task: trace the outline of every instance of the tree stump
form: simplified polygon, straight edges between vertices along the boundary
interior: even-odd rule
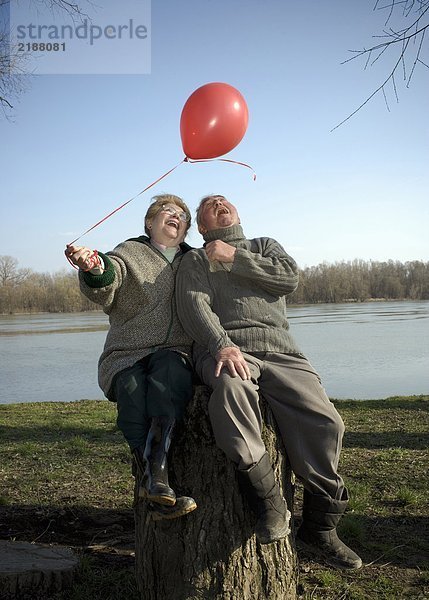
[[[138,498],[138,482],[136,481],[134,510],[136,530],[136,578],[142,600],[296,600],[297,562],[292,535],[270,545],[259,545],[254,534],[255,517],[239,490],[233,465],[216,446],[208,415],[209,388],[198,386],[189,405],[184,426],[177,433],[170,452],[171,475],[170,483],[177,493],[194,497],[198,506],[194,512],[175,520],[153,521],[147,511],[147,502]],[[292,476],[280,436],[276,434],[276,426],[270,409],[261,398],[261,405],[265,423],[263,437],[278,480],[291,510],[293,498]]]
[[[21,598],[48,598],[52,594],[59,592],[71,585],[79,563],[78,559],[69,548],[58,546],[49,546],[16,541],[12,542],[1,540],[0,545],[0,597],[4,599]]]

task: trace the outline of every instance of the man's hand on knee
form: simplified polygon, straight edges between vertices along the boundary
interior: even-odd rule
[[[240,376],[244,380],[249,380],[251,377],[250,369],[246,361],[239,348],[235,347],[225,347],[216,354],[216,360],[217,362],[215,372],[215,377],[219,377],[221,371],[223,367],[226,367],[232,377]]]

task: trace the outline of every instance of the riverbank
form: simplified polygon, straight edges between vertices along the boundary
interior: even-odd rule
[[[0,538],[73,546],[82,558],[82,569],[73,589],[51,600],[138,600],[134,579],[132,492],[133,486],[128,449],[115,425],[115,406],[106,401],[11,404],[0,406]],[[300,597],[304,600],[390,600],[427,598],[429,593],[429,482],[427,477],[429,416],[429,396],[412,396],[366,401],[335,401],[336,405],[346,424],[346,433],[341,461],[341,470],[351,494],[350,509],[341,524],[341,535],[362,556],[365,566],[358,573],[343,573],[321,566],[304,555],[300,556]],[[297,485],[296,514],[299,519],[302,489]]]
[[[398,302],[428,302],[428,298],[421,298],[399,297],[392,298],[386,297],[370,297],[366,298],[346,298],[335,301],[329,301],[323,300],[311,302],[306,301],[294,302],[288,302],[288,307],[297,308],[301,308],[305,306],[318,306],[326,304],[330,305],[343,304],[363,304],[367,303]],[[11,311],[0,311],[0,316],[23,316],[27,315],[32,316],[42,315],[81,314],[105,314],[101,308],[90,306],[84,310],[77,309],[75,310],[65,310],[61,309],[53,310],[32,310],[22,309]]]

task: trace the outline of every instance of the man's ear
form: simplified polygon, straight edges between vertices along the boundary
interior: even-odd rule
[[[198,230],[201,235],[205,234],[207,232],[207,228],[203,225],[201,223],[198,227]]]

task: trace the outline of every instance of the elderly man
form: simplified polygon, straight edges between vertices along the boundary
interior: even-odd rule
[[[344,483],[337,470],[344,427],[341,418],[325,393],[318,375],[301,352],[290,333],[286,313],[286,296],[295,290],[298,284],[298,272],[296,263],[275,240],[266,237],[249,240],[244,236],[237,210],[224,196],[212,195],[203,198],[197,211],[198,228],[205,241],[204,248],[190,251],[184,256],[178,273],[176,294],[179,316],[185,329],[195,341],[194,356],[196,370],[202,381],[212,388],[209,411],[216,442],[236,467],[239,481],[257,515],[255,532],[260,543],[270,543],[288,535],[288,512],[261,436],[262,422],[259,393],[272,408],[293,470],[304,486],[303,522],[296,534],[301,544],[333,566],[341,568],[361,568],[361,558],[338,538],[336,527],[346,508],[348,497]]]

